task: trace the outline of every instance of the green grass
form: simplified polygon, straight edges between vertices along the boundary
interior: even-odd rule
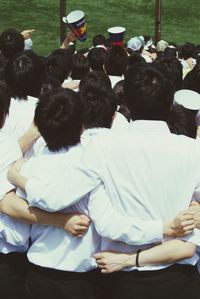
[[[94,35],[98,33],[104,33],[107,37],[107,28],[120,25],[126,27],[126,40],[135,35],[140,35],[144,34],[154,36],[155,14],[155,0],[123,0],[119,1],[115,0],[67,0],[67,12],[77,9],[81,9],[85,12],[87,21],[88,35],[87,41],[83,43],[78,43],[79,48],[91,45],[91,40]],[[30,29],[34,28],[36,30],[32,35],[35,51],[41,54],[46,55],[56,48],[60,46],[59,35],[59,0],[0,0],[0,31],[4,30],[11,27],[18,29],[16,30]],[[200,30],[199,21],[200,17],[199,0],[183,0],[179,1],[175,0],[162,0],[162,11],[161,34],[162,39],[169,41],[174,41],[181,45],[186,41],[190,41],[200,45]]]

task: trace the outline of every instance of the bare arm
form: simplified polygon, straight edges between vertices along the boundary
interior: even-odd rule
[[[75,34],[71,31],[70,31],[65,38],[60,48],[67,49],[69,46],[70,42],[74,42],[77,38]]]
[[[173,263],[187,258],[191,258],[194,254],[196,249],[195,245],[191,243],[179,240],[172,240],[156,246],[150,249],[145,250],[141,251],[139,255],[138,262],[139,266],[165,264]],[[118,252],[101,252],[94,255],[97,263],[102,273],[110,273],[122,270],[123,268],[136,266],[136,253],[125,254]]]
[[[34,124],[33,122],[32,124],[25,134],[21,137],[19,138],[18,142],[21,149],[23,153],[40,137],[40,134],[37,128]]]
[[[80,237],[87,232],[90,223],[90,219],[85,215],[70,213],[71,214],[58,213],[60,212],[49,213],[34,207],[29,207],[27,202],[21,198],[17,196],[14,192],[9,192],[0,202],[0,211],[5,214],[21,222],[31,224],[38,224],[54,226],[63,229],[70,234],[74,236],[78,236]]]
[[[133,220],[128,221],[128,219],[121,220],[122,215],[117,215],[110,202],[109,199],[105,199],[106,193],[101,189],[103,193],[97,196],[95,195],[96,191],[90,196],[89,207],[90,212],[92,216],[92,219],[99,234],[105,237],[108,237],[116,240],[120,240],[126,242],[130,244],[136,244],[135,240],[136,236],[135,232],[134,227],[137,223],[133,223]],[[167,221],[163,221],[163,228],[159,228],[163,230],[163,237],[180,236],[184,236],[192,232],[195,226],[192,213],[180,212],[174,219]],[[17,186],[25,192],[25,186],[28,179],[19,174],[23,161],[18,160],[12,167],[8,172],[8,177],[11,183]],[[115,219],[119,225],[121,222],[128,222],[127,227],[129,235],[134,231],[134,238],[128,237],[123,231],[121,235],[119,232],[119,237],[114,238],[112,227],[114,227],[114,231],[116,236],[116,229],[114,221]],[[150,222],[146,221],[145,225],[151,232]],[[108,227],[111,232],[112,236],[108,234]],[[130,228],[132,223],[133,229]],[[92,196],[96,200],[92,200]],[[125,240],[120,237],[124,237]],[[152,239],[150,243],[153,243]],[[130,242],[127,241],[130,240]]]

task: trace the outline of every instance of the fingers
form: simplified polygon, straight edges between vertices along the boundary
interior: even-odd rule
[[[193,219],[193,212],[189,207],[187,210],[183,211],[182,212],[178,214],[179,219],[182,220],[188,220]]]
[[[82,223],[88,223],[88,225],[91,221],[91,220],[87,215],[83,214],[79,215],[79,216],[81,219]]]
[[[190,203],[190,206],[199,206],[200,205],[199,202],[193,201]]]
[[[35,31],[35,29],[29,29],[31,30],[27,30],[26,29],[27,33],[31,33]]]
[[[101,253],[97,253],[92,256],[97,260],[101,259],[103,256],[104,255],[100,252]]]
[[[88,230],[88,226],[84,226],[76,225],[73,230],[71,230],[70,234],[75,237],[83,237],[86,233]]]
[[[195,226],[194,219],[190,220],[186,220],[181,222],[181,226],[186,229],[191,226],[195,227],[193,226]]]

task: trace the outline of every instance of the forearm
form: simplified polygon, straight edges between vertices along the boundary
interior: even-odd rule
[[[13,170],[12,171],[8,170],[8,180],[14,185],[18,187],[24,192],[25,192],[25,187],[28,180],[27,178],[23,176],[19,173],[17,171]]]
[[[18,142],[21,149],[23,153],[32,146],[33,143],[37,140],[40,135],[37,129],[34,125],[31,125],[31,126],[25,134],[18,139]]]
[[[94,257],[102,273],[110,273],[118,271],[128,267],[139,267],[143,266],[152,265],[168,264],[177,262],[177,261],[192,257],[195,252],[196,246],[191,243],[186,242],[179,240],[173,240],[169,241],[151,248],[152,249],[147,249],[140,252],[137,257],[137,253],[132,253],[108,252],[101,252],[94,255]]]
[[[58,227],[63,228],[67,219],[67,215],[57,212],[53,213],[49,213],[44,211],[37,208],[29,207],[27,202],[21,198],[17,196],[14,192],[9,192],[0,202],[0,211],[5,214],[21,222],[29,224],[34,224],[49,225]]]
[[[193,243],[186,242],[179,240],[172,240],[163,243],[154,247],[140,252],[138,262],[140,266],[151,265],[164,264],[173,263],[187,258],[191,258],[194,255],[196,247]],[[135,266],[136,257],[136,253],[132,255],[134,266]]]
[[[111,203],[109,198],[105,192],[104,187],[101,185],[91,193],[89,202],[88,207],[91,218],[94,224],[97,231],[101,236],[115,240],[124,242],[130,245],[136,245],[152,243],[158,242],[162,241],[163,235],[163,229],[161,220],[142,220],[138,218],[134,217],[130,217],[122,214],[116,211],[113,207]]]

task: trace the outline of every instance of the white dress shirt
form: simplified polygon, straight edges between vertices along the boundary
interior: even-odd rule
[[[121,76],[115,76],[109,75],[110,81],[111,79],[111,85],[113,89],[114,87],[119,81],[124,80],[124,76],[123,75]]]
[[[38,99],[30,96],[28,96],[26,100],[16,98],[16,99],[11,98],[11,105],[10,103],[9,113],[6,119],[6,121],[4,127],[4,132],[8,133],[13,135],[18,139],[25,133],[30,126],[33,120],[35,112],[35,108],[38,101]]]
[[[130,128],[120,134],[115,134],[109,131],[105,134],[98,135],[96,139],[85,150],[81,159],[74,168],[66,170],[65,174],[55,182],[50,181],[36,190],[36,185],[39,186],[39,182],[33,179],[28,181],[26,188],[30,203],[45,209],[56,209],[57,203],[55,199],[59,198],[59,203],[63,208],[71,204],[103,182],[114,207],[123,214],[134,218],[135,220],[139,215],[141,220],[150,220],[171,219],[180,211],[188,207],[193,194],[200,199],[200,144],[194,140],[184,136],[179,136],[171,134],[165,122],[155,121],[135,121],[130,124]],[[102,243],[102,250],[111,250],[127,252],[138,250],[138,246],[130,246],[126,244],[105,239]],[[195,231],[192,236],[185,238],[199,245],[199,234]],[[136,234],[137,244],[145,244],[149,242],[148,237],[143,235],[143,239],[139,240]],[[194,259],[184,262],[193,264],[197,261],[196,255]],[[166,266],[160,265],[156,267],[148,267],[148,269],[161,268]],[[58,192],[54,194],[55,186],[57,186]],[[139,248],[146,248],[146,246],[139,246]]]
[[[0,252],[5,254],[11,252],[22,252],[27,250],[28,244],[28,240],[30,233],[30,229],[28,225],[22,224],[18,222],[4,214],[0,213]],[[0,163],[0,200],[10,191],[15,188],[7,179],[7,172],[8,168],[13,162],[22,157],[22,153],[18,144],[15,139],[5,134],[0,129],[0,154],[1,158]]]
[[[128,128],[129,127],[129,123],[127,119],[119,112],[117,112],[115,117],[113,121],[111,129],[114,130],[123,130]]]
[[[93,253],[100,251],[100,238],[95,229],[93,224],[91,224],[86,234],[81,238],[71,236],[62,229],[51,226],[36,225],[32,225],[31,234],[31,238],[32,244],[29,249],[27,255],[28,258],[31,263],[44,267],[65,271],[72,271],[81,272],[88,271],[96,267],[96,263],[93,257]],[[36,177],[39,171],[42,180],[46,181],[50,178],[55,180],[64,173],[65,165],[64,161],[68,160],[69,164],[79,159],[82,152],[82,147],[79,145],[75,147],[70,147],[68,151],[64,149],[56,152],[49,151],[46,145],[42,147],[40,146],[38,153],[37,151],[38,156],[30,158],[27,163],[25,163],[22,169],[22,173],[29,177],[30,176]],[[88,211],[87,207],[88,201],[88,195],[84,198],[74,205],[61,211],[63,213],[80,213],[88,215]],[[16,194],[26,199],[26,195],[19,188]]]
[[[28,130],[32,123],[34,118],[35,110],[38,99],[34,97],[30,96],[28,96],[26,100],[16,98],[16,99],[11,98],[11,101],[8,115],[3,129],[6,134],[9,134],[13,136],[17,139],[18,139]],[[31,157],[33,154],[33,148],[31,147],[26,151],[25,156],[27,158]]]
[[[83,213],[92,217],[92,222],[86,234],[83,239],[72,237],[65,233],[62,229],[58,229],[54,227],[34,225],[32,227],[31,234],[32,244],[28,251],[28,259],[33,263],[41,266],[60,270],[81,272],[90,270],[96,267],[96,263],[92,256],[96,252],[100,251],[101,240],[94,227],[94,223],[100,233],[106,236],[107,238],[112,237],[117,240],[124,241],[128,239],[132,240],[135,236],[135,226],[131,217],[125,217],[114,210],[102,184],[94,190],[91,196],[91,200],[88,204],[88,196],[86,196],[74,205],[61,211],[67,213],[73,212]],[[38,156],[30,159],[23,167],[21,173],[28,178],[35,178],[39,175],[41,181],[57,180],[58,177],[62,177],[66,167],[66,160],[68,160],[68,166],[72,167],[75,162],[80,159],[83,150],[81,144],[75,147],[71,147],[68,151],[64,150],[54,153],[50,152],[46,146],[41,153],[41,147]],[[82,138],[85,147],[91,139],[91,137],[97,134],[104,133],[104,129],[93,129],[85,131]],[[25,194],[18,189],[16,194],[21,197],[26,198]],[[59,206],[59,198],[57,198],[58,203],[57,208],[61,210]],[[142,231],[140,235],[144,233]]]

